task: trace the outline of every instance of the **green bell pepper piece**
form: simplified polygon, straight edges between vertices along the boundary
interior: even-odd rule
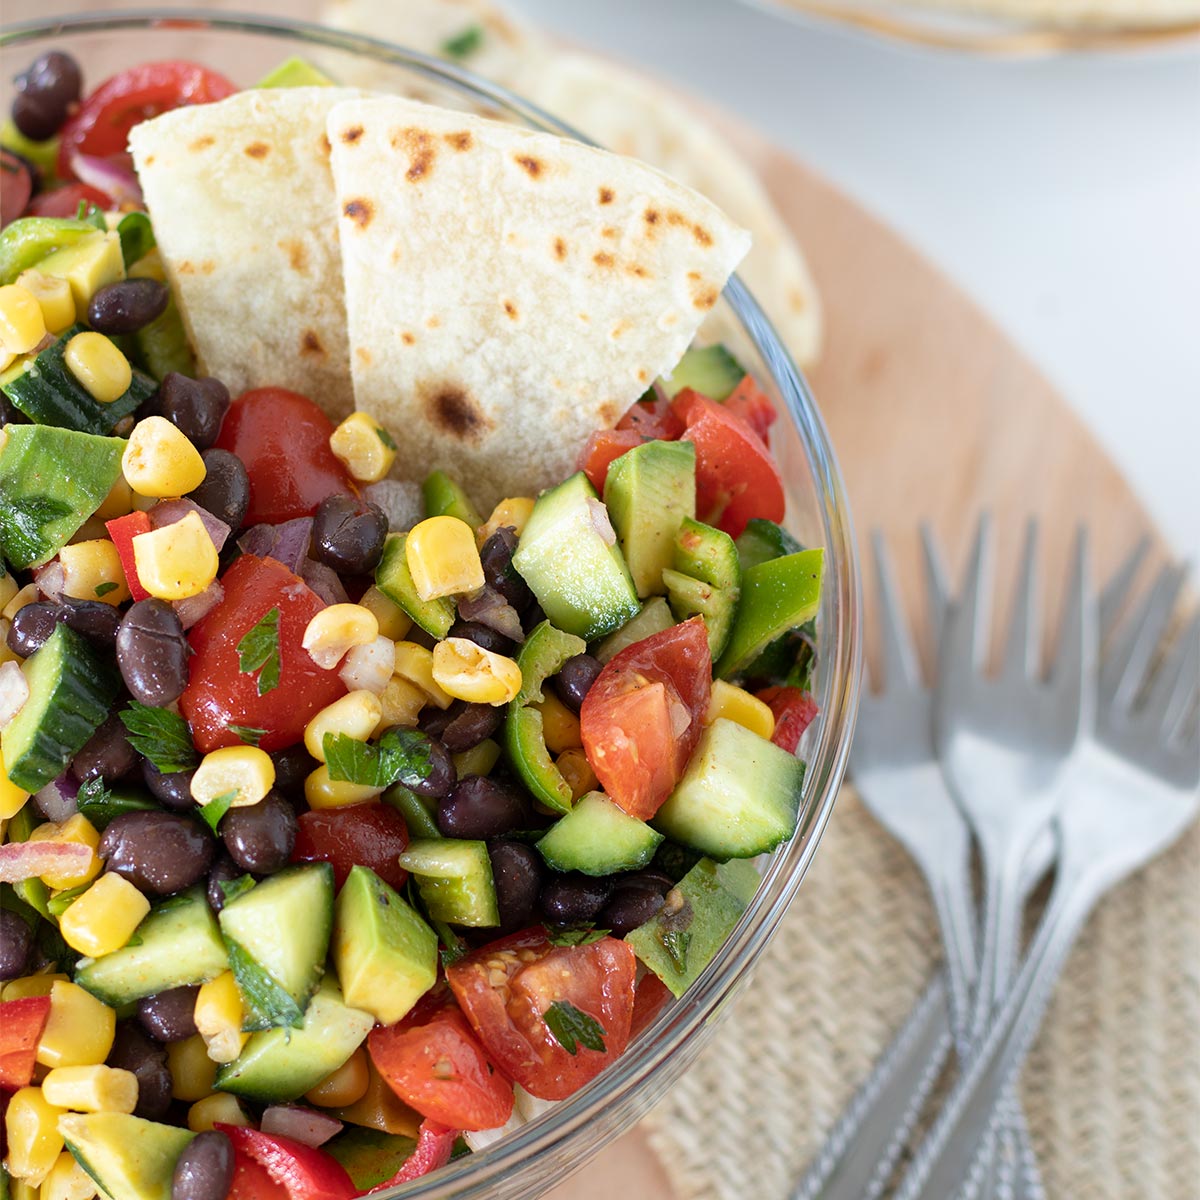
[[[93,221],[70,218],[24,217],[11,222],[0,233],[0,285],[13,284],[23,271],[32,267],[56,250],[73,245],[83,238],[96,232],[97,227]]]

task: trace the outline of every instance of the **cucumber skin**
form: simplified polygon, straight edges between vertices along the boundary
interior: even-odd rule
[[[440,640],[446,637],[456,618],[456,607],[450,599],[444,597],[429,601],[421,601],[417,595],[406,557],[406,537],[403,533],[387,537],[382,557],[375,571],[375,583],[381,592],[404,610],[411,619],[428,634]]]
[[[665,837],[640,820],[625,813],[602,793],[594,792],[581,798],[569,814],[560,818],[535,845],[550,869],[567,872],[575,869],[588,876],[605,876],[620,871],[637,870],[649,864]]]

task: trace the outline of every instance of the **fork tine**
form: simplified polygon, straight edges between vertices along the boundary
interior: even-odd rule
[[[893,566],[881,530],[874,529],[871,536],[872,548],[875,563],[881,634],[881,660],[882,678],[879,690],[883,692],[902,684],[907,689],[915,689],[920,683],[914,649],[909,632],[895,579]]]
[[[929,521],[922,521],[920,527],[927,603],[929,607],[929,618],[934,647],[938,645],[947,608],[950,602],[950,590],[947,573],[941,551]]]
[[[1037,607],[1039,576],[1037,567],[1039,535],[1039,524],[1035,517],[1027,522],[1024,548],[1006,647],[1001,666],[1001,673],[1032,679],[1037,672],[1039,659],[1039,625]]]
[[[1144,709],[1146,717],[1161,729],[1165,740],[1169,741],[1182,731],[1182,722],[1189,711],[1200,687],[1200,613],[1197,613],[1165,658],[1158,666],[1147,694]]]
[[[979,674],[986,659],[992,588],[992,525],[990,513],[984,512],[980,516],[965,575],[960,600],[946,618],[940,669],[945,673],[955,672],[961,675]]]
[[[1114,632],[1120,616],[1128,602],[1133,582],[1150,549],[1151,541],[1148,535],[1143,535],[1103,588],[1099,600],[1099,621],[1101,642],[1106,643]]]
[[[1186,567],[1168,565],[1161,569],[1152,587],[1139,606],[1129,615],[1117,634],[1110,652],[1105,659],[1101,677],[1101,688],[1115,710],[1129,710],[1141,687],[1154,652],[1162,640],[1186,573]]]
[[[1090,542],[1087,527],[1079,526],[1073,550],[1071,573],[1061,619],[1051,676],[1054,688],[1070,696],[1078,693],[1082,727],[1086,728],[1091,719],[1095,688],[1089,684],[1096,657],[1096,630],[1095,599],[1089,583],[1090,569]]]

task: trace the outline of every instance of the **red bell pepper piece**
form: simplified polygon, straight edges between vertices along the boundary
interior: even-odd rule
[[[458,1131],[447,1128],[426,1118],[419,1127],[417,1144],[414,1151],[395,1175],[363,1194],[370,1195],[419,1178],[447,1164],[451,1158]]]
[[[324,1151],[283,1136],[267,1134],[252,1128],[217,1123],[215,1127],[229,1137],[239,1158],[247,1158],[261,1167],[289,1200],[353,1200],[359,1194],[341,1164]]]
[[[663,982],[651,972],[647,972],[636,984],[630,1034],[631,1042],[639,1036],[657,1017],[671,997],[671,992]]]
[[[762,689],[755,694],[771,708],[776,720],[772,741],[789,752],[794,753],[802,734],[819,712],[818,706],[811,694],[795,687],[772,686]]]
[[[30,1084],[34,1071],[37,1048],[50,1014],[51,1002],[49,995],[0,1002],[0,1088],[14,1091]]]
[[[105,523],[109,536],[117,550],[126,581],[134,601],[138,601],[148,598],[150,594],[140,583],[137,575],[132,541],[134,537],[150,531],[152,527],[147,512],[136,510],[125,516],[111,520]]]
[[[777,420],[778,415],[773,403],[751,375],[747,374],[723,403],[725,408],[746,422],[763,441],[767,444],[770,426]]]

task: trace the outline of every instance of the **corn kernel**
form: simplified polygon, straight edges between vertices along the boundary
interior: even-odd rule
[[[405,545],[406,560],[418,596],[423,601],[476,591],[484,586],[484,576],[473,529],[463,521],[447,514],[420,521],[407,535]]]
[[[4,571],[0,576],[0,610],[4,609],[17,594],[19,589],[16,580],[10,572]]]
[[[775,730],[775,716],[767,704],[743,689],[721,680],[714,680],[709,705],[704,717],[704,724],[709,725],[719,718],[729,719],[769,741]]]
[[[462,779],[471,776],[484,776],[489,774],[499,759],[501,753],[500,746],[493,739],[487,738],[470,749],[452,755],[452,760],[455,766],[457,778]]]
[[[194,1102],[212,1094],[218,1065],[208,1056],[207,1047],[202,1037],[197,1034],[190,1037],[167,1045],[167,1062],[172,1081],[172,1097],[187,1102]]]
[[[330,437],[330,449],[341,460],[352,477],[361,482],[371,483],[379,481],[387,475],[395,460],[396,445],[390,434],[368,413],[359,411],[353,413],[341,422]]]
[[[10,354],[16,355],[29,352],[46,336],[47,330],[41,307],[33,294],[23,286],[11,284],[0,287],[0,348]]]
[[[46,885],[56,891],[82,886],[99,874],[103,864],[96,852],[99,844],[99,833],[83,815],[77,814],[60,823],[47,822],[36,827],[28,840],[61,844],[77,843],[89,847],[92,853],[84,868],[71,871],[54,871],[44,874],[41,878]]]
[[[59,560],[63,570],[64,581],[62,590],[65,595],[80,599],[101,601],[114,607],[131,598],[117,549],[112,541],[105,539],[78,542],[64,546],[59,553]]]
[[[14,617],[25,605],[39,601],[40,596],[39,590],[36,583],[30,583],[19,589],[8,601],[0,614],[11,621]]]
[[[311,809],[324,809],[345,807],[365,802],[379,795],[384,789],[345,781],[331,780],[327,766],[323,763],[305,778],[305,798]]]
[[[359,741],[366,741],[372,734],[382,716],[382,706],[377,696],[367,690],[357,690],[349,693],[316,713],[305,728],[304,743],[310,754],[320,762],[325,762],[324,738],[327,733],[345,735]]]
[[[563,751],[556,760],[556,765],[570,789],[573,801],[579,800],[582,796],[599,787],[599,781],[581,746]]]
[[[57,1158],[54,1165],[44,1181],[38,1194],[38,1200],[93,1200],[97,1195],[96,1184],[78,1163],[70,1152],[64,1150]],[[14,1193],[13,1200],[19,1200]]]
[[[7,1134],[8,1153],[5,1161],[9,1174],[35,1186],[40,1185],[49,1174],[64,1148],[63,1139],[58,1130],[58,1119],[65,1110],[48,1103],[40,1087],[24,1087],[15,1092],[9,1101],[5,1117]]]
[[[59,918],[59,930],[66,943],[81,954],[96,957],[113,952],[126,944],[150,909],[149,901],[135,886],[118,874],[106,873],[64,911]]]
[[[414,684],[396,674],[387,684],[380,696],[382,715],[374,733],[379,734],[388,727],[396,726],[410,728],[416,726],[419,714],[427,702],[427,695]]]
[[[513,659],[484,649],[468,639],[453,637],[438,642],[433,651],[433,672],[435,681],[451,696],[474,703],[484,703],[498,706],[513,700],[521,688],[521,670]]]
[[[115,1033],[115,1012],[76,984],[57,980],[50,990],[51,1006],[49,1018],[38,1045],[36,1061],[49,1068],[96,1065],[105,1061],[111,1049]]]
[[[326,1108],[341,1108],[352,1104],[361,1099],[366,1092],[369,1082],[369,1075],[366,1052],[359,1046],[347,1060],[306,1094],[306,1098],[312,1103]]]
[[[12,980],[3,986],[2,997],[5,1001],[38,996],[50,995],[54,982],[69,982],[68,977],[62,973],[33,974]]]
[[[179,521],[135,536],[132,540],[136,572],[139,581],[150,595],[163,600],[179,600],[200,594],[215,580],[219,567],[217,551],[198,513],[191,511]]]
[[[328,606],[315,614],[306,627],[301,644],[316,664],[323,669],[333,669],[351,648],[373,642],[379,635],[378,623],[373,613],[357,604],[343,603]]]
[[[376,617],[379,634],[395,641],[403,639],[412,627],[412,620],[404,610],[372,584],[358,601],[360,605],[368,610]]]
[[[29,797],[29,793],[20,788],[9,779],[3,760],[2,752],[0,752],[0,820],[11,819],[22,809]]]
[[[69,283],[64,279],[45,275],[33,268],[21,273],[16,282],[34,296],[41,310],[47,333],[59,334],[74,323],[76,318],[75,304]]]
[[[412,684],[423,693],[427,701],[444,710],[453,703],[453,698],[434,678],[434,660],[433,651],[412,641],[401,641],[396,643],[396,675]]]
[[[377,696],[382,693],[395,671],[395,644],[390,638],[380,635],[370,643],[353,647],[347,652],[339,670],[339,677],[349,690],[366,690]]]
[[[230,807],[250,806],[263,800],[274,785],[275,779],[274,763],[266,752],[256,747],[240,745],[223,748],[207,753],[192,776],[190,787],[192,797],[201,805],[205,805],[230,792],[235,792]]]
[[[197,1029],[206,1046],[208,1057],[217,1063],[227,1063],[236,1059],[250,1035],[242,1031],[244,1013],[241,995],[232,971],[226,971],[201,986],[195,1000],[194,1017]]]
[[[164,497],[185,495],[200,486],[206,476],[206,468],[198,450],[178,428],[163,416],[149,416],[138,422],[133,428],[122,457],[123,473],[134,492],[147,497]]]
[[[129,267],[127,273],[128,278],[151,278],[163,283],[167,282],[165,270],[161,257],[161,252],[155,247]]]
[[[97,509],[94,516],[102,521],[112,520],[128,514],[132,511],[133,494],[128,482],[123,475],[118,477],[107,496]]]
[[[195,1133],[205,1132],[213,1129],[217,1123],[235,1126],[248,1126],[252,1124],[236,1097],[228,1093],[215,1093],[199,1100],[190,1107],[187,1116],[187,1127]]]
[[[95,331],[87,331],[72,336],[63,355],[63,362],[75,378],[98,403],[107,404],[114,402],[127,392],[132,382],[132,371],[129,361],[110,339]]]
[[[102,1065],[58,1067],[49,1071],[42,1081],[43,1096],[51,1105],[79,1112],[107,1112],[131,1114],[136,1106],[138,1098],[138,1079],[131,1071]]]
[[[582,742],[579,718],[567,708],[554,692],[547,688],[543,690],[544,700],[531,706],[541,711],[545,744],[552,754],[558,754],[565,750],[581,746]]]
[[[528,497],[513,497],[501,501],[493,510],[487,521],[476,532],[476,543],[481,549],[491,535],[503,527],[512,527],[519,538],[532,513],[535,501]]]

